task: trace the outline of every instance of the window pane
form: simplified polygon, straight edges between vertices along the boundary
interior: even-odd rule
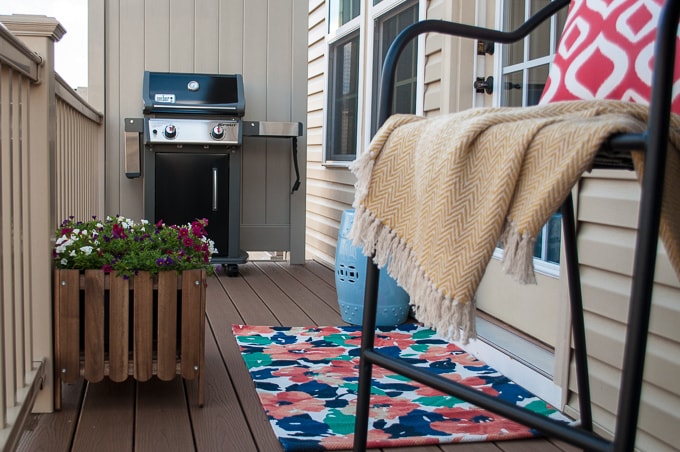
[[[393,109],[393,113],[413,113],[415,110],[415,91],[414,93],[415,86],[410,83],[395,86],[395,97]]]
[[[522,92],[523,82],[522,71],[515,72],[503,75],[502,85],[501,86],[502,90],[501,97],[501,105],[506,106],[515,107],[522,106]]]
[[[376,33],[374,41],[374,65],[373,84],[375,88],[373,96],[372,121],[372,134],[377,130],[377,115],[380,80],[384,59],[391,43],[400,31],[417,20],[417,4],[412,3],[412,6],[406,8],[395,14],[382,17],[376,22]],[[417,58],[417,51],[416,40],[412,40],[400,55],[396,70],[394,99],[391,110],[396,113],[415,113]]]
[[[346,41],[336,44],[332,49],[332,65],[331,72],[333,79],[331,97],[331,111],[329,117],[327,158],[331,160],[353,160],[356,153],[357,135],[358,89],[358,78],[359,36],[357,32],[353,37]]]
[[[564,28],[567,17],[568,7],[563,7],[559,12],[555,14],[556,26],[556,31],[558,39],[555,41],[558,42]]]
[[[537,236],[534,249],[534,253],[533,255],[535,258],[542,259],[543,243],[543,235],[544,229],[542,229],[538,236]]]
[[[542,65],[528,69],[527,74],[528,78],[527,93],[527,106],[537,105],[546,83],[549,70],[549,65]]]
[[[505,0],[503,8],[503,31],[510,31],[514,30],[522,24],[525,20],[524,3],[516,0]],[[524,43],[522,41],[516,43],[502,46],[503,50],[503,58],[505,66],[521,63],[524,58]]]
[[[330,33],[359,15],[360,11],[360,0],[330,0],[329,5],[329,31]]]
[[[545,258],[548,262],[559,263],[560,261],[561,226],[562,214],[558,212],[552,216],[544,230],[547,230],[548,235],[547,248],[547,254]]]
[[[501,106],[519,107],[537,104],[543,91],[548,76],[549,68],[548,64],[537,65],[536,59],[548,56],[552,53],[551,43],[555,43],[558,39],[551,35],[552,30],[549,23],[544,23],[531,33],[527,42],[527,55],[524,54],[525,42],[502,46],[503,50],[502,72],[501,81],[497,89],[501,89],[500,102]],[[559,264],[561,233],[561,213],[554,214],[542,230],[535,242],[534,254],[535,258],[551,263]],[[502,8],[503,14],[503,26],[506,31],[513,30],[522,24],[528,17],[547,5],[550,0],[504,0]],[[554,18],[556,33],[561,34],[567,15],[567,8],[563,8]],[[506,72],[511,65],[512,72]],[[529,10],[525,11],[528,4]]]
[[[528,59],[534,59],[546,56],[550,54],[550,21],[545,21],[536,29],[530,34],[529,41],[529,52]],[[532,0],[530,14],[533,15],[541,9],[549,4],[551,0]]]

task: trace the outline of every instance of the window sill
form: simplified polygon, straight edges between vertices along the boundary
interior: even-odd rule
[[[322,166],[330,168],[344,168],[348,169],[352,162],[354,161],[328,161],[322,163]]]

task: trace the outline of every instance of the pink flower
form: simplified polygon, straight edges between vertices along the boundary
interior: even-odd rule
[[[449,408],[436,409],[437,412],[451,419],[451,421],[435,421],[430,424],[431,428],[447,433],[455,434],[464,432],[468,434],[477,435],[486,435],[501,432],[498,437],[511,438],[519,434],[526,434],[530,429],[519,424],[480,408],[476,407],[454,407]]]
[[[263,406],[267,408],[268,415],[276,419],[281,419],[298,414],[302,414],[312,412],[320,412],[326,410],[325,401],[315,398],[309,394],[303,392],[291,391],[273,394],[260,394],[259,396]]]
[[[371,417],[385,419],[395,419],[401,416],[404,416],[421,406],[417,403],[412,402],[406,399],[393,398],[393,397],[377,395],[372,395],[370,399],[370,405]]]
[[[114,237],[119,238],[126,238],[127,236],[125,233],[123,226],[119,224],[114,224],[112,227],[112,233]]]

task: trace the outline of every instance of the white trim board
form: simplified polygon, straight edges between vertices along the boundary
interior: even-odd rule
[[[478,339],[471,341],[466,345],[454,340],[455,344],[489,365],[523,387],[555,407],[562,409],[562,388],[554,383],[552,377],[552,371],[554,363],[554,354],[484,319],[477,318],[476,323]]]

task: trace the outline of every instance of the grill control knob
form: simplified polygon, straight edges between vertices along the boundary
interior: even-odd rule
[[[177,131],[175,126],[173,125],[167,125],[164,130],[164,136],[167,138],[175,138]]]
[[[221,125],[217,125],[212,129],[211,134],[212,138],[217,139],[222,139],[224,136],[224,129]]]

